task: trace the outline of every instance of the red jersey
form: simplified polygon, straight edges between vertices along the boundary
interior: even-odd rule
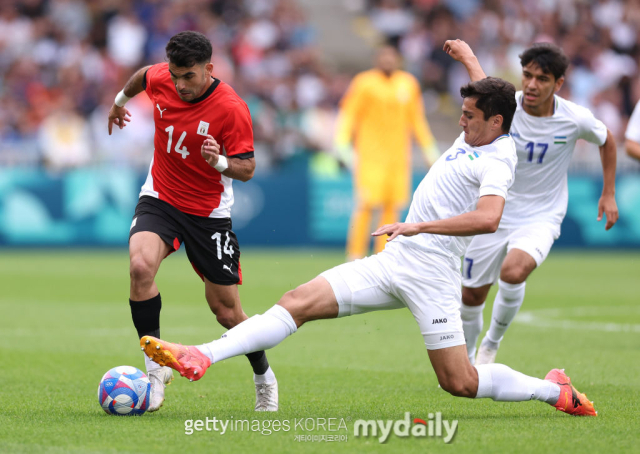
[[[155,133],[154,138],[154,154],[147,179],[139,196],[148,195],[164,200],[184,213],[213,218],[228,218],[233,201],[232,179],[226,177],[209,165],[201,155],[201,146],[209,133],[220,145],[221,152],[227,156],[246,159],[254,156],[252,124],[249,110],[246,104],[230,86],[216,79],[205,93],[192,103],[181,100],[171,79],[167,63],[153,65],[146,73],[143,82],[146,91],[154,106]]]

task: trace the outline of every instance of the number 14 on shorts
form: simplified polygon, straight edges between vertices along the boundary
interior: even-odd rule
[[[219,232],[217,232],[210,237],[216,242],[217,248],[217,257],[220,261],[222,258],[222,253],[223,253],[232,257],[234,253],[233,246],[229,244],[230,240],[229,232],[226,232],[226,239],[223,248],[222,245],[222,234]]]

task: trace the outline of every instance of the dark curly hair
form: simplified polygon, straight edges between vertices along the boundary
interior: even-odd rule
[[[183,31],[173,36],[169,41],[166,47],[166,54],[169,62],[178,67],[190,67],[196,64],[206,63],[210,62],[212,54],[212,46],[209,40],[201,33],[193,31]]]
[[[515,98],[516,89],[514,85],[502,79],[493,77],[489,77],[468,84],[460,88],[460,93],[463,98],[476,98],[476,107],[483,112],[485,121],[495,115],[501,115],[503,118],[502,129],[505,134],[509,132],[512,121],[517,105]]]
[[[561,48],[551,43],[535,43],[519,55],[522,68],[532,62],[539,66],[544,73],[552,74],[556,80],[564,76],[570,62],[569,58],[565,55]]]

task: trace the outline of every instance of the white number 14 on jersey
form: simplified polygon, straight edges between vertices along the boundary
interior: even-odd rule
[[[186,146],[182,147],[182,144],[186,136],[186,131],[183,131],[175,147],[175,152],[181,154],[184,160],[190,154],[187,149]],[[166,132],[168,132],[167,153],[171,152],[172,139],[174,128],[173,124],[165,129]]]

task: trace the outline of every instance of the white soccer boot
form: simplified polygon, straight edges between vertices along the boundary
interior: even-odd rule
[[[491,341],[485,336],[478,350],[478,353],[476,358],[475,365],[479,365],[490,364],[495,363],[495,360],[499,346],[499,343],[495,343]]]
[[[278,411],[278,385],[276,380],[273,384],[256,384],[256,398],[255,411]]]
[[[147,411],[152,412],[159,410],[165,399],[165,389],[166,385],[170,384],[173,379],[172,369],[168,367],[159,367],[161,368],[154,369],[148,372],[148,377],[151,383],[150,404]]]

